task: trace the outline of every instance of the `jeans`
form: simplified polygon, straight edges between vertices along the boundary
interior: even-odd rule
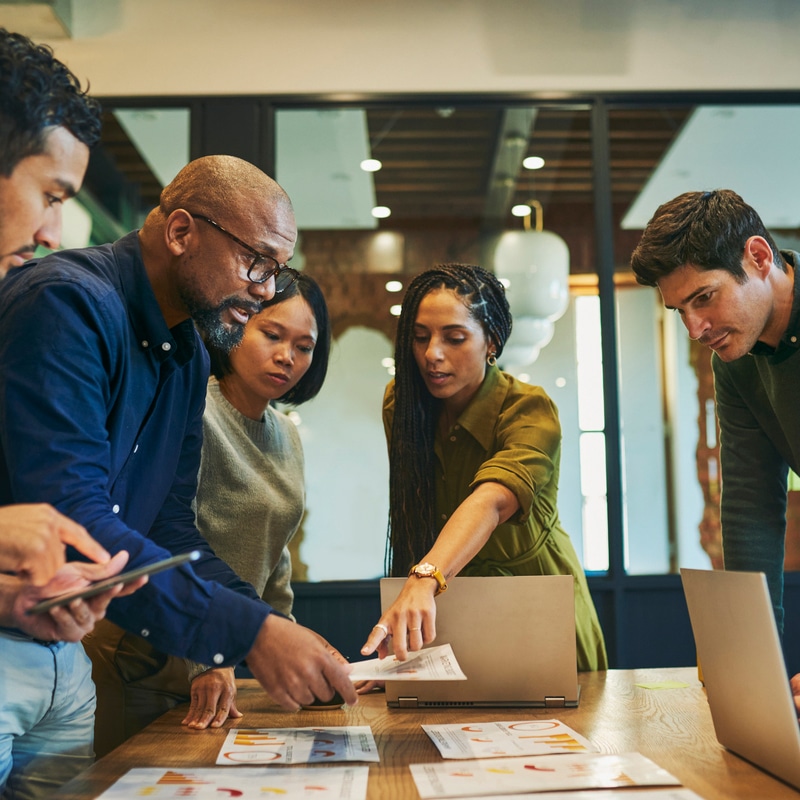
[[[0,630],[0,799],[5,800],[40,800],[51,797],[57,788],[91,765],[94,759],[93,734],[95,707],[95,692],[91,677],[91,664],[80,644],[60,642],[41,643],[5,630]]]

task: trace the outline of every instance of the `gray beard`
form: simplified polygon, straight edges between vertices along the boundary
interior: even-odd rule
[[[227,354],[241,342],[244,334],[244,325],[237,322],[226,324],[222,322],[222,313],[232,306],[246,307],[255,313],[261,310],[262,304],[258,303],[247,303],[238,298],[228,298],[216,307],[211,307],[205,304],[198,297],[182,292],[182,299],[191,317],[203,336],[207,343]]]

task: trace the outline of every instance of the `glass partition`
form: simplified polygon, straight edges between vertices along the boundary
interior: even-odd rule
[[[403,291],[410,278],[434,264],[453,261],[478,264],[494,270],[506,282],[516,324],[500,366],[527,381],[543,386],[559,408],[563,434],[559,508],[563,522],[590,569],[607,568],[604,487],[584,484],[596,471],[597,451],[579,421],[579,369],[580,315],[570,297],[570,277],[590,274],[594,266],[592,172],[588,108],[405,105],[401,106],[321,109],[283,109],[276,112],[276,177],[294,201],[300,234],[296,260],[323,285],[330,306],[336,338],[328,381],[319,397],[298,411],[306,452],[308,512],[300,535],[294,574],[306,574],[310,580],[372,578],[382,575],[388,511],[388,461],[380,410],[384,387],[391,376],[394,331]],[[517,269],[520,249],[547,257],[537,284]],[[584,376],[586,403],[597,409],[597,397]],[[595,380],[599,369],[583,362]]]

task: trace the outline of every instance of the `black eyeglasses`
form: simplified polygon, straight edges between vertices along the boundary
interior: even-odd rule
[[[275,293],[281,293],[296,281],[299,276],[298,272],[292,268],[280,263],[272,257],[257,250],[240,239],[213,220],[205,216],[189,212],[192,217],[205,222],[215,228],[252,254],[254,258],[247,271],[247,279],[256,284],[265,283],[270,277],[275,276]]]

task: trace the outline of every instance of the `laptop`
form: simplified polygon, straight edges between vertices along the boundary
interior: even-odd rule
[[[759,572],[742,572],[681,569],[681,575],[714,727],[719,742],[733,752],[795,787],[800,789],[800,731],[765,575]]]
[[[449,581],[447,591],[437,596],[436,645],[450,643],[467,681],[386,681],[387,706],[402,708],[491,707],[577,707],[579,698],[577,675],[573,576],[528,576],[459,577]],[[397,597],[407,579],[385,577],[380,583],[382,610],[386,610]]]

